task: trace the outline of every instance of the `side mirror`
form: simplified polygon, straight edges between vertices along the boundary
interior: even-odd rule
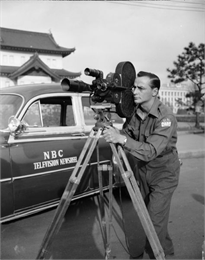
[[[25,132],[26,128],[26,125],[14,116],[11,116],[8,121],[8,127],[12,136],[13,135],[15,136],[20,134],[24,132]]]

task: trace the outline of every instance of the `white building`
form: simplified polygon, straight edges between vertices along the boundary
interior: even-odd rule
[[[75,48],[65,48],[58,45],[54,39],[52,33],[43,33],[4,28],[0,28],[0,87],[2,88],[14,85],[36,83],[41,83],[60,82],[61,78],[67,77],[73,79],[80,76],[81,72],[71,72],[63,69],[63,58],[69,55],[75,51]]]
[[[161,101],[165,104],[172,108],[173,112],[176,113],[177,113],[178,108],[186,109],[191,103],[191,102],[190,98],[186,98],[186,94],[190,91],[188,91],[188,87],[184,84],[175,84],[177,85],[171,84],[165,84],[160,87],[159,96]],[[177,100],[181,100],[183,104],[187,104],[185,106],[181,105],[180,107],[178,102],[176,102],[176,98]]]

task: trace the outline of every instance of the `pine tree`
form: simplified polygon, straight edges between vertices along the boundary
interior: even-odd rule
[[[178,61],[174,61],[174,69],[166,69],[169,73],[168,78],[170,78],[172,82],[176,84],[187,81],[192,82],[193,89],[187,93],[186,97],[190,97],[192,100],[193,104],[192,104],[195,108],[196,117],[195,126],[196,128],[200,128],[199,117],[200,113],[198,109],[199,106],[204,106],[204,95],[203,91],[205,82],[205,44],[202,43],[197,46],[194,43],[190,42],[188,46],[184,48],[184,50],[181,55],[178,55],[177,60]]]

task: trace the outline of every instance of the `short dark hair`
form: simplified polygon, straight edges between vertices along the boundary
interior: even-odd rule
[[[137,75],[137,77],[148,77],[151,81],[150,87],[153,89],[153,88],[157,88],[159,91],[160,87],[160,80],[158,76],[152,73],[148,72],[140,71]]]

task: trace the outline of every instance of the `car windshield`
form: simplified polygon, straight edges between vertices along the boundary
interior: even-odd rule
[[[23,101],[22,97],[18,96],[19,95],[9,94],[1,94],[0,97],[0,129],[4,129],[8,127],[8,122],[9,118],[13,115],[15,116],[19,109]]]

